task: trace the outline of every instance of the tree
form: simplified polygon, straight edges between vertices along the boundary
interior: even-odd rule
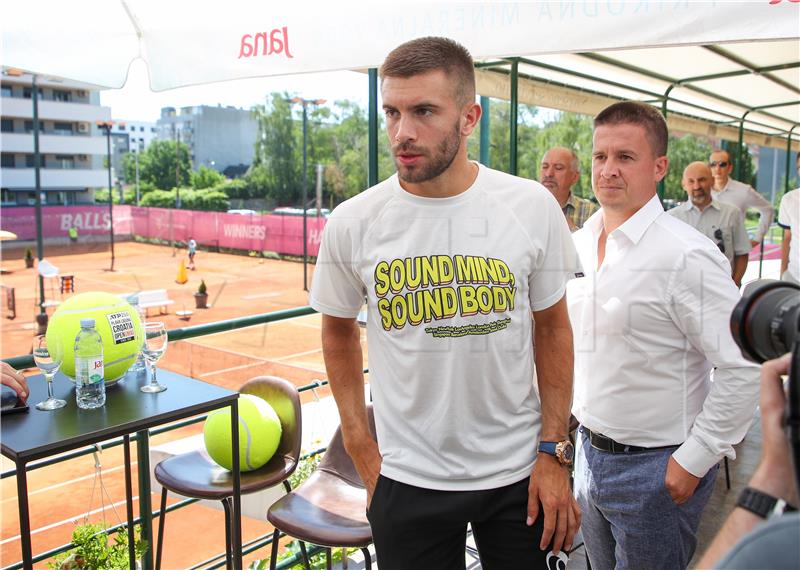
[[[225,183],[225,177],[220,173],[215,170],[202,165],[197,171],[191,173],[190,177],[191,181],[191,186],[196,189],[212,188],[213,187]]]
[[[258,175],[265,186],[266,193],[282,205],[292,204],[300,196],[302,158],[298,149],[297,136],[288,93],[272,93],[269,105],[258,106],[252,110],[258,122],[258,128],[254,156],[254,168],[260,167]]]
[[[177,180],[180,186],[188,185],[192,168],[189,148],[185,143],[166,140],[154,140],[145,150],[139,153],[139,176],[140,182],[150,183],[156,188],[164,190],[176,187],[176,164],[177,166]],[[123,160],[123,167],[125,175],[125,180],[135,180],[135,158],[132,153],[127,153]]]

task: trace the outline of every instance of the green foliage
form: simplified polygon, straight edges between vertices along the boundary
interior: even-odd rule
[[[25,252],[25,259],[29,259],[32,260],[33,258],[33,253],[31,248],[27,248]]]
[[[155,188],[165,190],[176,186],[176,165],[177,167],[177,178],[181,186],[189,184],[192,170],[189,147],[184,143],[168,140],[154,140],[147,149],[139,153],[139,174],[140,184],[145,183],[151,184]],[[135,182],[135,153],[127,153],[123,159],[124,177],[126,181]]]
[[[62,569],[83,568],[94,570],[124,570],[129,568],[128,539],[127,531],[123,528],[109,535],[104,532],[106,526],[99,524],[84,524],[77,526],[73,532],[72,539],[75,548],[57,556],[48,565],[52,568]],[[134,535],[136,558],[141,558],[148,549],[147,541],[141,539],[141,529],[137,524]]]
[[[201,282],[198,288],[198,294],[203,295],[207,294],[207,287],[204,281],[201,278]]]
[[[297,131],[302,130],[296,127],[293,117],[289,93],[272,93],[269,105],[257,106],[253,111],[258,122],[258,129],[254,152],[254,167],[263,166],[262,174],[265,193],[277,200],[279,204],[292,204],[298,199],[302,180],[301,166],[302,162],[302,140],[297,143]]]
[[[229,207],[229,201],[228,197],[225,193],[214,188],[201,190],[196,190],[189,188],[181,188],[180,192],[181,202],[181,209],[207,211],[226,211]],[[168,191],[162,190],[154,190],[144,195],[141,200],[141,206],[146,207],[175,208],[177,190],[173,189]]]
[[[247,179],[241,177],[240,179],[230,180],[214,187],[213,190],[217,192],[222,192],[230,199],[248,199],[254,197],[251,192],[251,187]]]
[[[225,177],[220,173],[215,170],[202,165],[197,171],[191,173],[190,177],[191,181],[191,186],[196,189],[205,189],[215,187],[221,185],[225,182]]]

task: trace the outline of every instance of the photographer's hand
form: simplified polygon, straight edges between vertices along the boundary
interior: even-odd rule
[[[765,362],[762,367],[761,376],[760,404],[763,445],[760,463],[750,481],[749,486],[793,505],[798,506],[798,494],[790,458],[791,451],[785,431],[785,417],[786,399],[781,376],[788,373],[791,354],[786,354],[780,358]],[[756,525],[764,519],[742,508],[736,508],[731,514],[696,568],[711,568],[735,544]]]

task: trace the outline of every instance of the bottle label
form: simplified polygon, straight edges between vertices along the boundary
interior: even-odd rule
[[[79,356],[76,360],[76,369],[79,380],[82,384],[91,384],[104,381],[104,363],[102,357],[79,358]]]

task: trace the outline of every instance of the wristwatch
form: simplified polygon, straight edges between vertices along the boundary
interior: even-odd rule
[[[786,513],[798,510],[783,499],[776,498],[766,493],[754,489],[750,487],[745,487],[741,493],[737,502],[737,506],[745,509],[763,518],[768,518]]]
[[[568,440],[556,442],[541,441],[538,447],[538,451],[544,453],[554,456],[562,466],[572,467],[574,456],[574,445]]]

